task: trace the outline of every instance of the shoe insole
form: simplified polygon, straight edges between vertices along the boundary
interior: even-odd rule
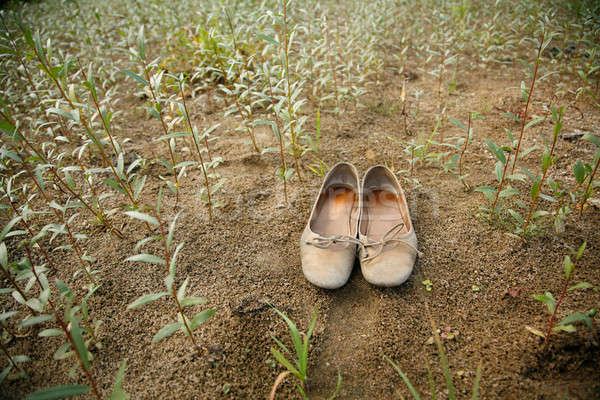
[[[358,212],[357,195],[355,191],[348,187],[340,185],[332,185],[323,192],[319,199],[311,225],[312,231],[326,237],[341,235],[347,235],[352,236],[356,234],[355,229]]]
[[[401,207],[402,199],[401,195],[387,190],[372,190],[364,194],[363,201],[363,212],[361,226],[361,233],[375,240],[381,240],[386,233],[399,224],[404,223],[404,226],[399,229],[399,233],[408,233],[410,226],[410,222],[406,220],[406,216]]]

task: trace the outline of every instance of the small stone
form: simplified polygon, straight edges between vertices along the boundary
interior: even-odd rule
[[[212,344],[208,346],[208,351],[212,353],[219,353],[223,351],[223,349],[221,345],[217,343],[218,344]]]

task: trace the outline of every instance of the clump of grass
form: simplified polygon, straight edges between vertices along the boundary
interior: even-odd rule
[[[276,379],[272,387],[269,399],[274,400],[276,393],[278,387],[288,375],[292,374],[299,382],[295,385],[298,391],[304,399],[308,399],[307,393],[308,381],[308,356],[310,341],[316,323],[317,313],[317,309],[315,308],[312,319],[307,332],[305,334],[300,332],[294,322],[285,314],[271,305],[274,310],[286,323],[289,329],[290,336],[295,352],[295,359],[291,362],[285,354],[292,356],[294,355],[281,341],[274,337],[273,338],[279,348],[271,348],[271,354],[286,370],[280,373]],[[342,382],[342,377],[338,370],[338,377],[336,387],[333,394],[328,399],[333,400],[339,392]]]
[[[316,323],[317,313],[317,309],[315,309],[311,322],[307,331],[303,339],[296,325],[289,317],[273,306],[274,311],[286,322],[289,329],[290,335],[295,352],[295,358],[292,363],[284,354],[292,355],[293,354],[281,341],[274,337],[273,338],[279,348],[271,348],[271,353],[275,358],[286,370],[279,375],[271,391],[271,397],[273,399],[278,386],[288,374],[292,374],[298,381],[296,388],[303,398],[308,399],[306,391],[308,360],[309,343]]]

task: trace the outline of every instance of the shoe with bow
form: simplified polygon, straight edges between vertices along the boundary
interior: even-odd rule
[[[417,248],[417,240],[408,209],[404,193],[397,179],[389,169],[383,166],[376,166],[369,169],[363,179],[361,195],[362,199],[362,205],[359,229],[360,249],[359,254],[362,274],[367,281],[377,286],[397,286],[407,280],[411,273],[415,262],[416,256],[421,254]]]
[[[339,163],[332,168],[325,178],[313,207],[309,220],[300,240],[300,248],[303,272],[308,281],[319,287],[333,289],[343,286],[347,281],[351,273],[355,258],[357,245],[361,242],[357,239],[357,232],[360,209],[359,180],[357,171],[353,165],[346,163]]]

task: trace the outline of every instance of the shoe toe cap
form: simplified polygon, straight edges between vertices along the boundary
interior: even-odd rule
[[[344,285],[349,278],[352,268],[354,260],[354,252],[343,250],[336,251],[324,249],[308,248],[302,250],[302,270],[307,280],[316,286],[328,289],[335,289]]]
[[[393,254],[396,252],[392,252],[388,254],[383,254],[374,259],[361,264],[361,269],[365,280],[374,285],[388,287],[397,286],[405,282],[409,277],[413,269],[415,261],[415,255],[406,253],[400,254]]]

